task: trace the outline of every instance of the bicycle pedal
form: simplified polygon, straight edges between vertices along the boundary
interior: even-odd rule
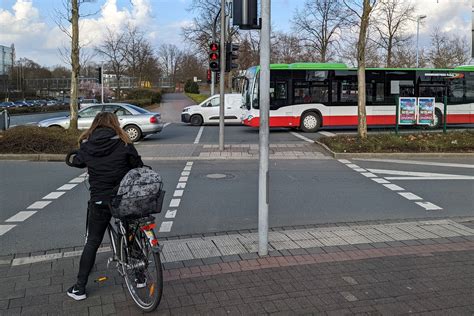
[[[105,276],[101,277],[100,277],[94,280],[95,283],[99,283],[107,281],[109,279]]]

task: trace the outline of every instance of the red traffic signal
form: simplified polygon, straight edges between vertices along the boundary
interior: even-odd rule
[[[211,43],[209,47],[210,47],[211,52],[218,52],[219,50],[219,45],[216,43]]]
[[[216,72],[220,70],[220,53],[219,46],[218,44],[213,42],[209,46],[210,50],[209,59],[209,66],[210,70]]]

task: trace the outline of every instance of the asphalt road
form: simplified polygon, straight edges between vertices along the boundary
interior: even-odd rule
[[[270,160],[270,204],[269,219],[271,227],[280,227],[311,224],[393,219],[440,218],[455,216],[474,216],[474,161],[470,159],[381,160],[375,161],[353,159],[340,161],[328,157],[324,159],[302,160]],[[88,194],[86,183],[82,182],[69,189],[64,189],[63,185],[82,180],[77,178],[85,171],[71,168],[60,162],[0,161],[0,255],[80,246],[83,242]],[[174,196],[183,171],[189,162],[171,158],[164,161],[149,160],[145,162],[162,174],[167,192],[162,213],[157,216],[159,236],[164,237],[253,229],[257,227],[258,201],[258,160],[228,160],[224,161],[202,160],[194,161],[189,171],[188,179],[177,206],[169,207]],[[196,143],[203,144],[218,144],[218,126],[194,127],[177,122],[167,126],[162,133],[150,137],[136,145],[140,153],[156,146],[165,145],[171,148],[191,146]],[[255,129],[239,126],[228,126],[226,130],[226,144],[258,144],[258,134]],[[271,142],[275,144],[305,144],[288,129],[276,129],[271,132]],[[175,106],[175,115],[186,102],[182,100]],[[303,135],[310,138],[321,137],[320,133]],[[66,193],[58,196],[48,194],[61,191]],[[51,201],[46,206],[37,204],[45,201]]]

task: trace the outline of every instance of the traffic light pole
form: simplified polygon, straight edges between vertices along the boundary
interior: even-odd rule
[[[103,61],[101,64],[101,74],[100,72],[101,80],[101,102],[103,105],[104,101],[104,81],[103,74],[104,70],[103,65]]]
[[[225,12],[225,0],[221,0],[221,16],[220,49],[220,99],[219,124],[219,150],[224,151],[224,104],[225,92],[224,94],[225,84],[225,50],[225,21],[226,17]]]
[[[259,99],[260,117],[259,144],[259,184],[258,207],[258,222],[259,244],[258,252],[260,256],[266,256],[268,253],[268,228],[269,192],[269,119],[270,95],[270,40],[271,14],[270,0],[261,0],[261,6],[262,24],[260,44],[260,95]]]

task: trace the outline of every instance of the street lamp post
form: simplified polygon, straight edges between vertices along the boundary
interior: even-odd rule
[[[421,20],[426,18],[428,16],[424,15],[418,15],[417,18],[417,29],[416,46],[416,68],[419,68],[419,28],[420,22]]]

